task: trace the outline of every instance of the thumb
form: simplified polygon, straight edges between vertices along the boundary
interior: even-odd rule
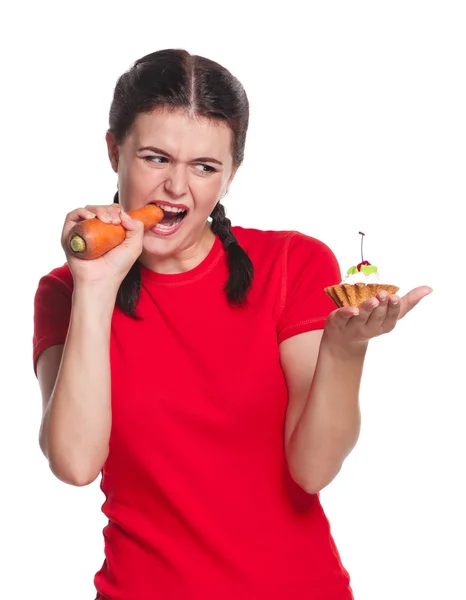
[[[400,314],[398,320],[402,318],[411,310],[426,296],[432,293],[433,289],[428,286],[420,286],[408,292],[402,299]]]
[[[143,222],[138,219],[133,218],[127,213],[121,210],[120,216],[122,225],[126,231],[126,237],[129,238],[140,236],[144,230],[144,226]]]

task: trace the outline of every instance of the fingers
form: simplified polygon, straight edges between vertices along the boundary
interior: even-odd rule
[[[380,301],[376,298],[370,298],[359,305],[359,312],[360,316],[359,320],[359,324],[364,325],[368,324],[371,319],[373,324],[381,321],[383,322],[386,310],[386,301],[380,306]]]
[[[121,220],[120,216],[122,209],[120,205],[116,204],[104,206],[99,206],[89,205],[84,208],[87,210],[93,212],[98,219],[106,223],[120,224]]]
[[[82,207],[72,211],[66,215],[65,222],[69,222],[76,223],[85,219],[95,218],[96,214],[87,208]]]
[[[356,307],[351,307],[347,306],[349,307],[344,307],[334,310],[329,316],[327,320],[331,327],[341,328],[345,328],[348,323],[351,319],[359,314],[359,309]]]
[[[387,304],[388,304],[385,318],[382,327],[382,332],[385,333],[390,331],[394,329],[398,320],[399,320],[401,307],[400,299],[397,295],[393,295],[388,297]]]
[[[398,296],[394,295],[390,296],[387,292],[381,292],[377,297],[371,298],[363,302],[357,307],[346,307],[338,309],[332,313],[330,320],[332,325],[344,331],[356,340],[369,339],[390,331],[394,328],[399,317],[400,309],[400,300]]]
[[[372,308],[365,323],[372,335],[377,335],[391,331],[394,328],[399,317],[400,309],[400,299],[395,295],[390,295],[385,291],[381,291],[377,296],[369,301]]]
[[[119,205],[101,206],[88,205],[85,207],[81,207],[74,210],[67,214],[63,230],[63,236],[66,236],[73,226],[77,223],[83,220],[97,218],[106,223],[112,223],[116,224],[120,223],[120,218],[119,214],[122,210]]]
[[[346,329],[350,335],[353,334],[357,338],[363,337],[368,339],[374,336],[369,333],[374,330],[379,330],[385,317],[386,309],[386,301],[385,299],[381,306],[378,298],[370,298],[360,304],[357,308],[358,314],[347,321],[346,325]]]

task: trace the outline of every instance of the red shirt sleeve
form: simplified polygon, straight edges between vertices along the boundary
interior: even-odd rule
[[[284,259],[281,301],[281,311],[278,322],[277,334],[279,343],[295,335],[312,330],[322,329],[329,314],[337,308],[331,299],[325,294],[324,287],[341,283],[341,271],[337,260],[331,249],[321,241],[293,231],[287,238]]]
[[[33,344],[33,367],[36,374],[37,362],[39,356],[47,347],[58,344],[64,344],[68,331],[71,308],[73,285],[72,275],[67,265],[51,272],[40,279],[34,300],[34,321]]]

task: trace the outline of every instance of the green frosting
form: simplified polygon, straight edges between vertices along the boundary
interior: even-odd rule
[[[365,275],[369,275],[372,274],[377,273],[377,269],[378,270],[376,266],[371,265],[369,266],[362,266],[361,269]]]
[[[362,265],[361,267],[361,271],[362,271],[364,275],[368,275],[373,274],[378,272],[378,268],[376,266],[372,265]],[[348,269],[347,274],[350,275],[357,274],[358,272],[357,266],[352,266]]]

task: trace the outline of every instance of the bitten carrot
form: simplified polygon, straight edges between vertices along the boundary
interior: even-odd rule
[[[126,229],[120,224],[105,223],[96,218],[84,220],[76,224],[70,231],[68,235],[68,248],[76,257],[84,259],[93,259],[98,258],[124,241],[126,237]],[[164,216],[163,210],[154,204],[150,204],[138,209],[127,212],[131,217],[140,220],[144,223],[144,230],[149,229],[162,220]]]

